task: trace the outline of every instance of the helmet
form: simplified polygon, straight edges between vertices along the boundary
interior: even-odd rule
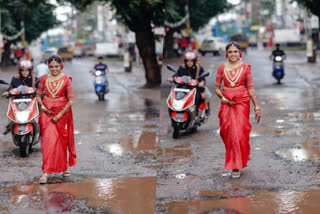
[[[184,56],[184,59],[185,61],[190,60],[196,61],[197,59],[197,55],[193,52],[186,52]]]
[[[24,60],[20,61],[18,65],[18,69],[19,71],[25,68],[29,69],[30,71],[33,70],[33,66],[31,61],[27,60]]]

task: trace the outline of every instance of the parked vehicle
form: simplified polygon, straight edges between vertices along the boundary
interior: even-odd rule
[[[73,57],[73,48],[69,47],[61,47],[58,49],[58,53],[57,53],[63,60],[64,61],[72,61]]]
[[[49,47],[51,48],[47,48],[43,54],[42,57],[43,60],[47,60],[51,55],[57,55],[58,53],[58,49],[54,47]]]
[[[95,54],[95,47],[89,46],[90,47],[86,47],[85,50],[85,55],[88,56],[94,56]]]
[[[38,123],[39,111],[38,104],[35,97],[36,95],[36,91],[34,88],[22,85],[9,91],[9,106],[8,110],[7,115],[10,121],[9,125],[12,136],[13,141],[15,145],[20,147],[20,153],[22,157],[28,157],[31,150],[33,146],[39,142],[40,138],[40,128]]]
[[[208,37],[204,39],[204,40],[200,46],[199,51],[202,56],[205,56],[206,53],[212,53],[215,57],[215,55],[219,55],[219,53],[224,51],[226,46],[226,42],[224,42],[224,39],[220,37]]]
[[[168,109],[173,129],[173,138],[178,138],[181,130],[191,131],[196,129],[207,121],[208,117],[205,114],[205,103],[203,102],[200,104],[198,110],[196,108],[195,102],[198,83],[198,80],[193,79],[189,76],[184,76],[180,77],[174,77],[174,82],[177,86],[173,86],[167,100]],[[202,74],[198,79],[208,76],[211,73],[207,73]],[[177,72],[168,64],[167,68],[172,71]],[[197,110],[198,112],[199,119],[196,119],[196,114]]]
[[[73,50],[73,57],[83,57],[85,54],[82,48],[78,46],[76,46]]]
[[[112,57],[119,57],[121,54],[120,48],[119,48],[117,43],[115,42],[109,41],[111,42],[97,43],[96,45],[95,56]]]
[[[108,81],[106,77],[106,75],[105,70],[95,70],[94,72],[93,70],[94,79],[94,83],[95,93],[97,94],[98,98],[100,101],[104,100],[104,96],[109,92]]]
[[[239,43],[241,51],[246,53],[246,51],[249,45],[248,39],[243,35],[241,34],[235,34],[231,36],[230,37],[230,41],[235,41]]]

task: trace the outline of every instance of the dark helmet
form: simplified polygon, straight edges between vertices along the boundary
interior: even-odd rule
[[[18,70],[21,71],[21,70],[26,68],[30,70],[28,71],[32,71],[33,69],[33,65],[31,61],[27,60],[21,60],[18,65]]]

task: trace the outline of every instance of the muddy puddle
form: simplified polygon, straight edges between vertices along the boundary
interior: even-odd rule
[[[186,163],[190,161],[189,158],[190,157],[192,156],[193,152],[190,147],[191,147],[191,143],[187,143],[182,145],[177,145],[173,147],[169,148],[159,148],[158,151],[158,162],[163,163]]]
[[[154,124],[148,124],[143,126],[145,127],[143,128],[150,128],[151,129],[158,128],[158,126]]]
[[[103,150],[113,154],[115,156],[119,156],[130,153],[131,154],[135,154],[141,151],[152,150],[156,150],[158,145],[158,139],[155,132],[150,132],[145,131],[141,132],[138,132],[135,134],[127,136],[129,137],[120,138],[118,142],[119,143],[107,144],[100,145],[100,148]]]
[[[278,151],[276,151],[276,154],[285,159],[291,160],[296,162],[305,161],[310,161],[319,163],[320,161],[320,142],[303,142],[297,146],[297,148],[282,149]]]
[[[293,129],[289,130],[287,130],[281,129],[284,127],[280,125],[278,125],[276,129],[263,127],[256,127],[251,130],[250,137],[255,137],[267,135],[298,135],[299,133],[299,131]],[[279,119],[278,123],[280,121]]]
[[[5,141],[4,142],[0,142],[0,148],[9,148],[16,147],[14,143],[13,142]]]
[[[180,201],[174,202],[167,204],[158,204],[157,207],[167,211],[162,213],[173,214],[181,214],[190,213],[195,214],[218,213],[247,214],[255,214],[266,213],[270,214],[287,213],[319,213],[320,206],[319,202],[320,190],[300,191],[292,191],[274,192],[266,190],[257,190],[247,196],[230,196],[230,193],[214,192],[213,193],[207,192],[201,192],[200,195],[215,198],[222,198],[226,197],[226,199],[210,200],[202,200]]]
[[[154,213],[156,184],[156,177],[125,178],[107,179],[99,179],[89,177],[79,182],[43,185],[38,184],[24,185],[9,187],[8,188],[11,192],[8,206],[10,211],[14,213],[38,213],[40,210],[46,213],[60,213],[64,212],[77,213],[86,213],[84,210],[88,207],[95,210],[103,210],[108,213],[123,214],[121,213],[144,214]]]
[[[292,118],[294,120],[302,120],[306,119],[313,120],[320,120],[320,112],[291,112],[293,113],[289,113],[288,116]]]
[[[114,113],[110,115],[110,119],[111,121],[116,120],[120,120],[137,121],[141,121],[150,119],[154,118],[158,116],[157,113],[147,112],[140,112],[136,113],[124,114],[118,113]]]

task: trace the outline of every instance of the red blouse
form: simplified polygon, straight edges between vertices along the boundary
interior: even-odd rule
[[[224,87],[232,88],[236,88],[241,86],[245,86],[249,89],[253,88],[253,84],[251,72],[251,66],[243,63],[237,68],[235,68],[229,71],[226,70],[224,64],[221,64],[218,69],[216,79],[215,88],[221,88],[222,79],[224,83]]]
[[[40,96],[44,93],[46,99],[51,99],[55,100],[57,99],[66,98],[69,100],[75,99],[74,98],[72,86],[72,78],[66,75],[61,76],[59,79],[53,80],[48,79],[48,75],[44,75],[41,79],[39,85],[37,94]]]

